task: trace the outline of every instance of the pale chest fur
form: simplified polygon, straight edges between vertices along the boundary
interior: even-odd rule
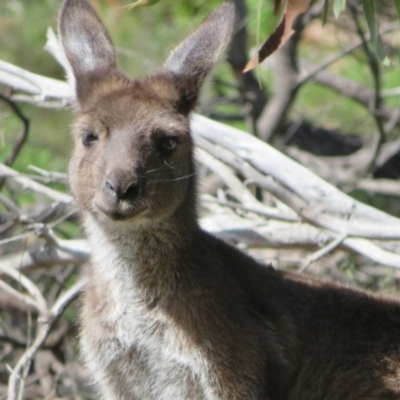
[[[149,308],[145,300],[146,294],[138,283],[139,279],[136,275],[139,268],[133,256],[135,251],[133,242],[123,244],[120,240],[118,252],[102,235],[92,235],[91,242],[96,244],[92,262],[91,283],[85,295],[82,313],[81,350],[90,375],[101,388],[105,399],[200,399],[215,398],[205,383],[209,381],[207,360],[202,353],[175,322],[158,307]],[[124,257],[120,256],[121,247],[127,246]]]

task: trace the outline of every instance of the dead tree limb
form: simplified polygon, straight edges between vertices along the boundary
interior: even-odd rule
[[[42,347],[55,324],[61,316],[67,307],[79,295],[85,284],[85,280],[76,282],[73,286],[60,296],[47,314],[41,316],[41,325],[33,342],[25,351],[13,369],[10,375],[8,385],[8,400],[16,400],[21,397],[18,395],[24,390],[23,385],[21,385],[21,381],[23,378],[22,372],[26,365],[28,365],[38,350]]]
[[[213,154],[214,158],[221,160],[232,167],[250,180],[270,191],[276,198],[286,204],[286,211],[291,210],[288,215],[293,212],[307,225],[312,226],[321,232],[325,231],[330,241],[338,235],[346,235],[343,245],[356,249],[361,249],[360,240],[365,240],[369,243],[371,239],[400,240],[400,232],[398,219],[359,202],[347,196],[339,190],[316,176],[308,170],[261,141],[245,133],[194,114],[192,120],[192,128],[195,138],[201,138],[214,146],[218,146],[218,151]],[[52,101],[67,100],[70,104],[73,100],[71,86],[65,82],[57,81],[57,87],[62,87],[62,93],[58,98],[53,91]],[[42,185],[35,186],[28,180],[29,187],[39,190],[52,198],[69,203],[72,199],[66,195],[60,196],[51,192],[43,191]],[[397,260],[399,255],[388,251],[381,248],[382,260],[386,258],[390,265],[400,266]],[[257,203],[249,204],[243,203],[243,196],[238,196],[243,206],[253,208]],[[20,177],[15,176],[8,170],[4,170],[7,174],[17,181],[21,182]],[[281,211],[275,210],[269,213],[278,216]],[[35,82],[47,82],[46,78],[42,77]],[[53,46],[52,52],[62,51]],[[380,244],[376,242],[375,246],[379,248]],[[209,153],[209,148],[203,148]],[[362,252],[367,253],[363,247]]]

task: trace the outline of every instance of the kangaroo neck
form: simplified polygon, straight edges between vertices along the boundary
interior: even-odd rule
[[[92,252],[90,271],[91,279],[98,284],[114,287],[134,289],[138,293],[145,293],[150,302],[157,298],[173,295],[171,291],[176,285],[175,279],[182,264],[182,258],[187,257],[188,252],[191,247],[195,233],[199,229],[194,211],[183,204],[176,212],[167,218],[154,221],[127,221],[122,223],[109,220],[100,220],[88,213],[84,217],[85,226]]]

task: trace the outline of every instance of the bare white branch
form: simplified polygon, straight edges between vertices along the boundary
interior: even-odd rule
[[[220,235],[235,240],[248,242],[248,245],[262,244],[270,243],[314,246],[321,243],[315,238],[322,237],[325,245],[346,232],[347,237],[341,245],[366,256],[375,261],[398,267],[400,266],[399,255],[382,248],[378,242],[374,243],[367,239],[400,240],[400,220],[351,198],[310,171],[265,143],[246,133],[198,115],[193,115],[191,123],[194,136],[200,146],[212,156],[199,152],[202,161],[224,178],[227,185],[241,203],[242,210],[248,209],[259,210],[261,214],[267,212],[279,219],[287,220],[303,219],[303,224],[286,222],[288,228],[282,228],[294,240],[285,240],[276,231],[269,230],[273,221],[258,223],[258,227],[250,226],[232,229],[229,224],[220,227]],[[53,101],[73,101],[71,85],[65,82],[50,80],[6,63],[1,63],[0,70],[9,74],[1,81],[30,95],[41,95],[40,106],[48,101],[42,97],[44,92]],[[261,205],[232,172],[232,168],[270,192],[289,207],[284,211]],[[71,197],[54,191],[27,178],[19,176],[15,171],[0,166],[0,175],[10,176],[22,185],[58,201],[68,203],[72,201]],[[49,257],[49,253],[41,251],[44,263],[72,259],[79,263],[88,257],[87,252],[62,251],[59,245],[54,245],[52,251],[53,257]],[[68,71],[61,46],[53,33],[49,32],[48,49],[64,67]],[[304,240],[304,232],[295,238],[293,226],[300,226],[312,233],[309,241]],[[20,266],[33,266],[39,264],[28,256]],[[25,85],[13,82],[15,78],[23,80]],[[260,226],[267,231],[260,233]],[[273,223],[285,224],[282,220]],[[231,167],[220,167],[224,163]],[[13,263],[11,256],[7,262]],[[370,243],[369,249],[364,243]]]
[[[0,176],[6,177],[12,179],[24,187],[41,194],[61,203],[70,204],[74,201],[72,197],[68,195],[52,189],[40,184],[29,178],[20,174],[16,171],[8,167],[3,164],[0,164]]]
[[[22,293],[12,287],[2,280],[0,278],[0,287],[3,291],[8,293],[16,299],[20,301],[21,303],[32,306],[37,310],[39,311],[39,307],[37,303],[29,296]]]
[[[0,83],[25,92],[29,94],[37,96],[38,99],[45,99],[49,98],[64,99],[67,103],[74,97],[70,86],[66,83],[61,81],[35,74],[9,63],[0,60]]]
[[[400,219],[396,218],[374,208],[364,204],[348,196],[304,167],[258,139],[244,132],[195,114],[192,118],[192,128],[195,134],[230,151],[246,162],[256,170],[265,175],[270,176],[281,186],[287,189],[295,196],[307,203],[307,207],[301,210],[296,209],[300,214],[327,229],[333,230],[338,233],[347,232],[349,236],[354,236],[375,238],[400,239]],[[314,218],[317,210],[318,217]]]
[[[85,285],[85,281],[78,281],[66,292],[59,297],[48,314],[43,316],[40,321],[41,325],[35,339],[22,355],[13,369],[10,375],[8,385],[8,400],[17,400],[21,385],[22,371],[25,366],[30,363],[38,350],[42,347],[54,324],[62,314],[66,308],[78,295]]]
[[[294,221],[298,220],[295,213],[288,215],[290,213],[283,214],[281,210],[271,207],[267,207],[256,199],[242,182],[241,180],[236,177],[231,168],[200,148],[197,148],[197,159],[220,176],[235,196],[243,205],[261,213],[265,216],[281,220],[290,220]]]
[[[0,267],[0,273],[3,273],[9,276],[22,285],[29,293],[33,300],[35,305],[38,310],[42,315],[46,315],[48,311],[47,303],[38,287],[29,279],[19,271],[10,267],[6,265],[2,264]]]

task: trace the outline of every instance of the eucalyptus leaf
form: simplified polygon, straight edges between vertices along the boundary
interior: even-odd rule
[[[397,12],[399,18],[400,20],[400,0],[394,0]]]
[[[335,16],[336,20],[338,18],[341,13],[345,8],[346,4],[346,0],[333,0],[333,12]]]
[[[131,10],[137,7],[144,6],[151,6],[156,4],[161,0],[138,0],[135,2],[124,6],[124,8],[128,8],[126,9]]]
[[[379,24],[378,19],[376,13],[376,4],[375,0],[362,0],[364,10],[371,37],[370,40],[371,48],[381,61],[384,59],[384,52],[382,42],[379,33]]]
[[[327,21],[329,9],[330,3],[331,0],[325,0],[324,3],[322,18],[322,22],[324,26],[325,25]]]
[[[293,35],[294,31],[292,27],[294,20],[301,14],[305,13],[310,7],[311,0],[275,0],[275,9],[274,7],[275,16],[279,18],[282,11],[284,11],[281,21],[275,30],[263,44],[256,55],[248,62],[243,71],[243,72],[247,72],[253,69],[263,61],[267,57],[283,45]]]

